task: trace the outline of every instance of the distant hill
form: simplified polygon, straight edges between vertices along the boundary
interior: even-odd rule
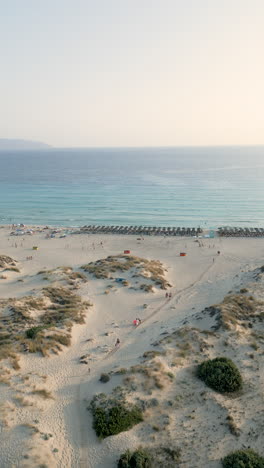
[[[7,150],[21,150],[46,149],[50,148],[50,145],[40,142],[26,140],[16,139],[1,139],[0,137],[0,151]]]

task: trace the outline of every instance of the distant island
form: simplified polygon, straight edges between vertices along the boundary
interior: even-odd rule
[[[27,150],[42,149],[46,149],[51,148],[51,146],[45,143],[34,141],[18,139],[1,139],[0,137],[0,151],[7,150]]]

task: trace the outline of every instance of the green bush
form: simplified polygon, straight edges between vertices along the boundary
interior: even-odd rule
[[[108,374],[104,373],[102,373],[99,380],[101,381],[99,382],[106,383],[110,380],[110,376]]]
[[[228,392],[233,392],[237,391],[242,388],[242,378],[240,373],[233,361],[227,358],[223,357],[219,357],[214,359],[205,361],[200,364],[198,368],[198,377],[205,382],[208,386],[221,393]]]
[[[96,433],[99,438],[105,438],[109,436],[114,435],[127,430],[131,428],[135,425],[144,420],[141,409],[136,406],[134,406],[128,409],[121,404],[118,404],[109,408],[104,408],[99,406],[92,409],[93,413],[94,421],[93,426]]]
[[[150,468],[153,466],[152,463],[152,458],[148,451],[140,448],[141,449],[139,449],[132,453],[128,450],[123,454],[121,456],[118,462],[118,468]]]
[[[26,337],[30,339],[35,339],[38,333],[43,330],[43,327],[41,326],[36,326],[31,328],[27,330],[26,331]]]
[[[226,468],[264,468],[264,458],[262,457],[257,453],[251,449],[247,449],[245,450],[239,450],[228,455],[222,460],[223,467]]]

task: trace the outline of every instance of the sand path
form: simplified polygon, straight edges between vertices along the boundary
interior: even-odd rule
[[[119,346],[114,347],[111,351],[98,362],[96,368],[89,374],[89,378],[87,380],[87,374],[80,376],[71,376],[74,377],[82,377],[77,387],[76,410],[79,426],[79,451],[80,455],[79,464],[79,468],[92,468],[92,466],[89,455],[89,444],[91,444],[91,434],[87,422],[87,406],[81,397],[82,386],[87,384],[92,378],[99,375],[100,371],[100,363],[103,363],[110,358],[116,353],[121,350],[126,343],[129,336],[140,328],[143,328],[145,323],[163,310],[169,304],[180,298],[183,293],[190,290],[197,285],[214,266],[216,262],[214,262],[207,266],[195,281],[183,288],[174,292],[171,297],[162,302],[155,310],[144,319],[138,327],[133,327],[128,333],[125,340],[122,341]]]

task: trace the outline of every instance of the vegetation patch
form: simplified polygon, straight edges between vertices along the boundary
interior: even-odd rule
[[[95,397],[94,397],[90,405],[93,416],[93,427],[97,436],[101,439],[127,431],[137,424],[143,421],[143,415],[142,411],[138,406],[129,404],[125,399],[107,398],[105,394],[101,394]]]
[[[131,452],[128,450],[124,453],[121,456],[118,462],[118,468],[151,468],[153,465],[153,459],[150,453],[147,449],[141,448],[140,448],[133,452]]]
[[[17,299],[0,300],[0,310],[5,311],[0,320],[0,359],[9,359],[15,363],[16,359],[16,352],[40,352],[43,356],[47,356],[50,351],[57,354],[63,348],[60,346],[69,346],[71,342],[71,337],[70,333],[73,323],[83,323],[86,311],[92,305],[88,302],[83,301],[81,297],[73,293],[70,289],[60,286],[59,287],[52,286],[42,289],[40,295],[35,297],[31,296],[27,296]]]
[[[6,268],[7,266],[11,266],[15,267],[17,262],[12,258],[8,256],[4,255],[0,255],[0,268]]]
[[[103,279],[109,278],[114,272],[122,273],[133,270],[133,277],[143,277],[151,282],[147,284],[143,283],[140,288],[146,291],[152,291],[153,286],[155,285],[162,289],[166,289],[171,286],[165,278],[165,271],[160,261],[154,260],[149,260],[135,256],[125,255],[118,255],[114,256],[108,256],[107,258],[98,260],[82,266],[81,268],[85,271],[91,274],[96,278]],[[120,283],[127,286],[129,284],[126,278]]]
[[[20,273],[20,271],[18,267],[16,267],[10,266],[12,267],[7,267],[6,266],[5,271],[13,271],[19,273]]]
[[[73,271],[73,268],[69,266],[63,266],[50,270],[40,270],[37,275],[46,275],[42,278],[44,279],[54,281],[58,281],[62,283],[60,284],[72,285],[72,286],[77,284],[80,282],[87,282],[87,278],[85,274],[81,272],[75,271]]]
[[[101,381],[99,382],[106,383],[110,380],[110,378],[109,374],[103,373],[102,373],[99,380]]]
[[[39,396],[44,399],[52,399],[54,398],[51,392],[46,389],[34,389],[32,392],[32,394]]]
[[[171,377],[168,374],[168,370],[163,363],[159,361],[154,359],[148,361],[146,364],[133,366],[130,369],[131,374],[138,374],[141,382],[142,388],[146,393],[148,393],[155,389],[162,389],[166,386],[170,385],[172,381]],[[124,381],[127,387],[130,384],[132,390],[133,390],[134,382],[131,377],[127,377]]]
[[[247,449],[243,450],[239,450],[232,453],[228,455],[222,460],[222,464],[224,468],[264,468],[264,458],[258,454],[258,453],[251,449]]]
[[[136,451],[132,452],[128,450],[120,456],[118,463],[118,468],[153,468],[159,466],[169,468],[176,468],[179,466],[180,458],[180,450],[164,446],[160,446],[156,447],[151,447],[145,448],[139,447]]]
[[[225,329],[231,329],[239,325],[243,325],[244,322],[256,318],[260,318],[261,314],[261,309],[263,306],[263,302],[257,301],[253,296],[249,296],[245,295],[245,287],[240,294],[230,294],[225,297],[222,303],[208,307],[204,310],[212,316],[216,317],[217,324],[215,328],[217,329],[221,327]]]
[[[223,357],[219,357],[214,359],[205,361],[198,366],[198,370],[197,374],[199,378],[205,382],[208,386],[221,393],[230,392],[236,392],[242,388],[242,378],[240,373],[233,361],[227,358]]]

